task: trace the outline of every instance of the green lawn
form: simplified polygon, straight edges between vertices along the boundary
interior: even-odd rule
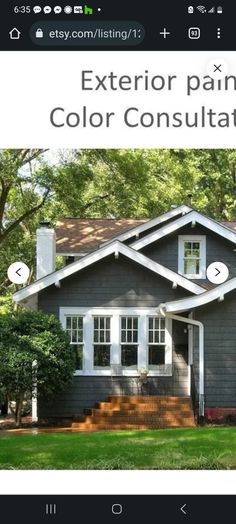
[[[206,428],[136,431],[105,432],[81,434],[77,433],[60,433],[27,435],[5,434],[0,434],[0,469],[124,469],[236,469],[236,427],[226,428]]]

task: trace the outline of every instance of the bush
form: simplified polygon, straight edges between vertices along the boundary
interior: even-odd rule
[[[68,337],[57,318],[52,315],[47,315],[39,311],[29,310],[19,310],[11,314],[0,315],[0,391],[16,402],[16,423],[20,423],[23,400],[34,391],[37,382],[37,396],[50,397],[64,389],[71,379],[75,368],[75,357],[70,345]]]

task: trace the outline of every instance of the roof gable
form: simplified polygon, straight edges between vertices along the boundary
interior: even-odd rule
[[[192,211],[181,217],[164,226],[144,237],[132,243],[131,246],[134,249],[138,251],[144,247],[174,232],[186,225],[190,223],[197,223],[205,227],[211,231],[221,236],[225,239],[235,244],[236,244],[236,233],[224,225],[222,225],[214,220],[210,218],[206,217],[198,212],[192,210]]]
[[[130,239],[135,236],[138,238],[140,234],[144,233],[150,229],[163,223],[174,218],[179,215],[184,215],[193,211],[192,208],[186,205],[182,205],[172,209],[171,210],[152,219],[144,221],[144,223],[139,225],[116,237],[116,240],[123,242]]]
[[[194,294],[200,294],[205,292],[205,289],[182,276],[156,262],[153,261],[144,255],[135,251],[131,248],[118,241],[115,241],[109,244],[71,264],[53,273],[52,273],[15,293],[12,298],[16,302],[20,302],[48,287],[54,284],[58,284],[63,279],[94,264],[112,254],[119,257],[119,253],[149,270],[165,278],[175,284],[180,286]]]

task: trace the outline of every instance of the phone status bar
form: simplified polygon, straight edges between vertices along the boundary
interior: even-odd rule
[[[121,0],[117,3],[106,0],[101,0],[96,5],[93,0],[79,4],[43,4],[21,5],[10,1],[2,7],[2,17],[0,21],[3,25],[0,35],[0,49],[5,50],[57,50],[62,48],[74,50],[78,49],[93,50],[131,50],[164,50],[168,51],[187,50],[234,50],[236,46],[234,35],[234,21],[236,14],[236,5],[228,6],[224,4],[190,5],[189,3],[179,6],[175,0],[157,5],[159,9]],[[62,35],[58,38],[50,38],[51,34]],[[65,32],[69,35],[67,39],[64,38]]]

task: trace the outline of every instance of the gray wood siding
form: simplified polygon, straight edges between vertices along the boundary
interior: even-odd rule
[[[58,316],[59,312],[59,307],[68,307],[70,306],[81,307],[156,307],[162,302],[179,299],[190,295],[190,293],[179,287],[175,290],[172,289],[172,283],[144,268],[142,268],[137,264],[130,261],[121,256],[117,260],[112,256],[76,274],[61,281],[61,287],[52,286],[40,292],[38,302],[39,308],[48,313],[52,313]]]
[[[59,314],[59,307],[143,307],[154,307],[163,302],[189,296],[190,293],[181,288],[172,289],[172,283],[163,278],[158,276],[121,256],[116,260],[113,256],[62,281],[60,288],[53,286],[39,293],[39,308],[48,313]],[[95,402],[105,400],[109,395],[118,394],[141,394],[136,377],[101,377],[83,376],[74,378],[73,382],[66,392],[51,402],[41,400],[39,412],[40,417],[70,417],[83,412],[84,408],[91,408]],[[188,395],[187,341],[183,326],[173,323],[173,375],[169,377],[149,377],[146,394],[184,396]]]
[[[65,392],[51,401],[45,400],[39,402],[39,418],[68,417],[73,417],[83,413],[85,409],[92,408],[96,402],[107,400],[109,395],[159,395],[184,396],[188,396],[188,368],[186,362],[187,351],[184,345],[179,343],[180,339],[176,339],[176,346],[173,351],[173,375],[170,377],[149,377],[147,385],[140,386],[137,377],[80,376],[74,377],[72,383]]]
[[[220,261],[224,263],[228,266],[231,278],[236,275],[236,258],[235,245],[205,228],[200,226],[193,228],[189,225],[187,225],[174,233],[163,238],[149,246],[146,246],[142,251],[145,255],[174,271],[178,272],[178,235],[206,235],[206,262],[207,266],[216,261]],[[200,284],[200,280],[196,281]]]
[[[195,311],[194,318],[203,322],[205,329],[205,397],[206,407],[236,407],[236,295],[235,291],[225,296],[224,302],[215,302]],[[195,330],[194,369],[196,384],[198,386],[198,349],[197,330]]]

